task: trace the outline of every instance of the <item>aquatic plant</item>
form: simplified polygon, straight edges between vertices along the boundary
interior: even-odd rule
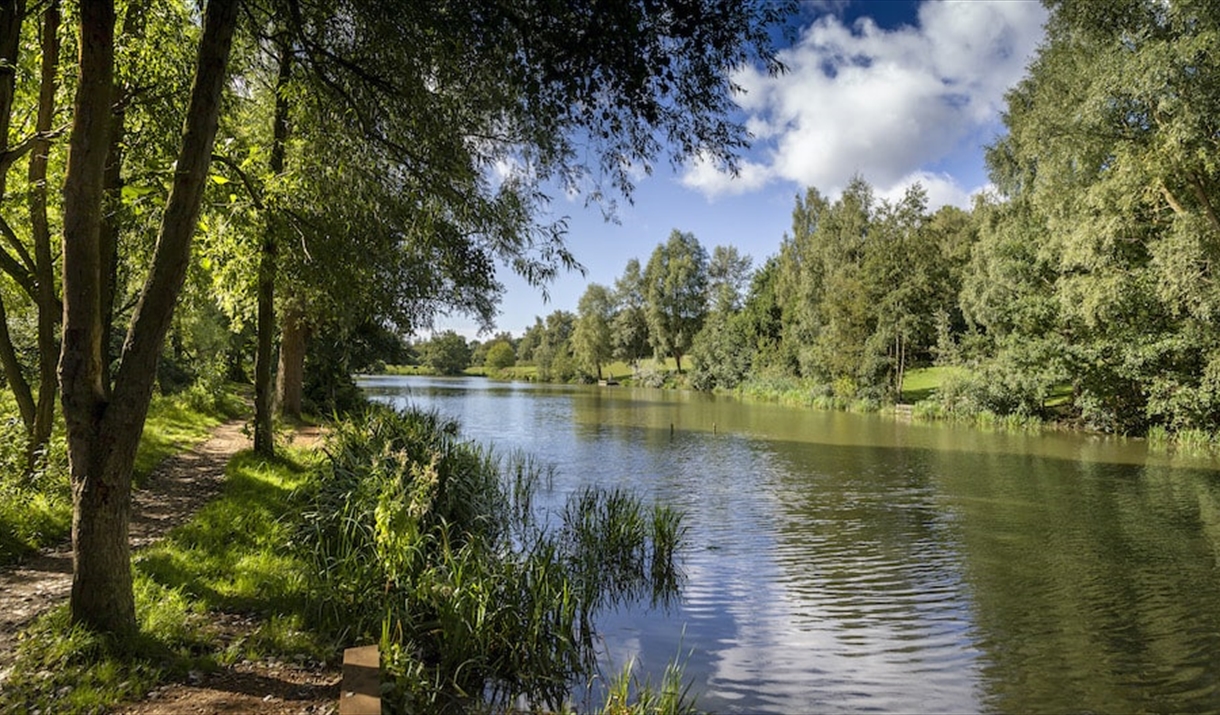
[[[677,593],[681,578],[676,559],[684,533],[680,515],[664,507],[647,508],[635,497],[620,490],[589,489],[576,494],[551,524],[533,506],[538,489],[547,485],[547,472],[520,455],[502,461],[487,450],[460,438],[456,424],[433,413],[396,411],[380,405],[336,429],[326,448],[330,459],[303,498],[306,516],[297,546],[313,560],[311,592],[316,620],[353,640],[379,638],[390,682],[382,700],[392,709],[406,711],[505,709],[521,704],[561,708],[573,685],[597,669],[593,620],[600,608],[644,595],[663,602]]]

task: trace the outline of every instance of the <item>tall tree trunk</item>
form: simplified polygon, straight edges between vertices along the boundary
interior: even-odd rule
[[[101,306],[103,325],[103,364],[104,380],[109,381],[109,369],[114,358],[112,342],[114,336],[115,304],[118,289],[119,246],[124,212],[122,200],[123,180],[122,171],[126,130],[126,111],[132,87],[116,88],[116,97],[114,101],[106,170],[104,176],[104,207],[100,237],[102,262]],[[148,0],[137,0],[128,4],[121,32],[123,37],[138,37],[143,35],[146,27]]]
[[[102,180],[108,143],[108,126],[112,96],[115,16],[112,0],[81,0],[80,11],[79,75],[64,191],[64,320],[60,367],[63,408],[67,432],[74,505],[73,526],[74,578],[71,597],[72,620],[108,633],[125,634],[136,629],[126,533],[130,507],[129,493],[130,475],[108,469],[106,455],[113,452],[117,435],[102,430],[108,395],[101,368],[101,342],[99,229],[101,222]]]
[[[257,336],[254,375],[255,401],[255,415],[253,449],[260,454],[268,457],[274,454],[273,415],[273,387],[271,366],[273,361],[275,324],[274,315],[275,244],[270,235],[273,229],[267,227],[257,270],[257,319],[256,324]]]
[[[211,0],[206,9],[192,90],[176,169],[153,260],[123,348],[113,391],[108,390],[103,375],[101,215],[113,92],[114,0],[81,0],[79,73],[64,192],[63,292],[64,318],[60,374],[74,498],[73,539],[74,576],[70,604],[72,621],[113,636],[129,636],[136,628],[128,539],[131,469],[152,391],[156,362],[184,280],[217,126],[237,8],[236,0]]]
[[[273,420],[273,388],[271,370],[273,360],[275,324],[274,305],[274,292],[277,268],[277,236],[281,222],[275,213],[269,213],[265,225],[265,233],[258,267],[257,288],[257,341],[255,367],[255,422],[254,451],[269,456],[274,453]],[[279,64],[276,87],[276,100],[274,116],[273,141],[269,158],[269,168],[274,176],[284,172],[288,124],[287,84],[291,74],[291,55],[287,47],[279,47]]]
[[[12,107],[14,103],[21,29],[25,14],[25,0],[0,0],[0,158],[5,159],[0,164],[0,200],[5,196],[7,181],[7,171],[13,162],[8,157]],[[22,367],[8,329],[6,307],[0,304],[0,362],[6,381],[16,400],[21,417],[27,430],[32,428],[36,412],[34,400],[29,384],[22,371]],[[5,264],[9,273],[20,273],[25,269],[15,261],[10,259]]]
[[[284,310],[281,332],[281,339],[277,377],[277,398],[280,414],[285,417],[299,419],[302,414],[304,367],[305,354],[310,332],[304,313],[297,306],[291,306]]]
[[[41,45],[42,58],[40,91],[36,129],[38,136],[32,149],[28,174],[30,189],[29,203],[31,229],[34,245],[37,292],[39,374],[39,393],[29,449],[29,465],[32,470],[37,457],[49,440],[52,432],[58,383],[56,372],[58,348],[56,331],[62,312],[56,292],[50,228],[47,211],[47,170],[51,141],[49,135],[54,117],[60,45],[58,35],[60,23],[59,3],[53,0],[44,11]]]
[[[7,168],[13,163],[7,156],[9,150],[8,139],[11,122],[11,113],[15,95],[21,28],[25,15],[25,0],[0,0],[0,131],[0,157],[4,158],[3,167],[5,171],[0,171],[0,198],[6,192]]]

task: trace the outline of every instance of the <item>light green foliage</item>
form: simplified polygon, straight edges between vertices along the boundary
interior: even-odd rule
[[[486,367],[494,371],[502,371],[516,364],[516,355],[510,342],[506,340],[496,340],[488,349],[484,363]]]
[[[572,337],[575,330],[576,316],[567,311],[557,310],[548,315],[544,324],[541,319],[537,319],[535,327],[537,339],[536,346],[533,351],[533,361],[537,367],[537,379],[544,382],[568,382],[577,377],[578,367],[572,351]]]
[[[930,221],[923,188],[915,184],[898,202],[876,201],[870,186],[859,177],[851,182],[839,199],[831,203],[813,189],[797,201],[793,216],[793,236],[786,238],[765,282],[757,285],[750,319],[760,344],[775,344],[777,331],[782,344],[770,362],[779,368],[795,363],[800,375],[836,386],[835,397],[853,400],[858,394],[873,397],[896,397],[907,365],[930,361],[937,341],[936,313],[955,313],[961,272],[972,236],[966,217],[943,211]]]
[[[602,366],[612,358],[612,342],[611,329],[613,301],[610,291],[604,286],[595,283],[589,285],[579,301],[576,323],[572,338],[572,346],[575,358],[579,365],[590,374],[596,375],[598,379],[602,379]]]
[[[707,312],[708,258],[706,251],[693,234],[674,229],[666,243],[658,245],[651,256],[643,277],[646,312],[651,340],[658,355],[674,357],[680,373],[682,356],[688,352]]]
[[[747,255],[741,255],[735,246],[716,246],[713,250],[708,266],[709,306],[711,311],[728,314],[740,310],[746,289],[751,281],[753,259]]]
[[[628,662],[623,668],[608,684],[605,695],[605,701],[600,711],[604,715],[694,715],[699,712],[690,691],[690,683],[684,683],[683,667],[674,661],[668,665],[659,684],[654,684],[648,680],[641,682],[634,671],[634,662]]]
[[[965,311],[1000,336],[1018,334],[1061,349],[1050,360],[1065,365],[1075,384],[1075,405],[1086,425],[1110,431],[1139,433],[1154,425],[1186,430],[1215,424],[1220,408],[1206,382],[1209,357],[1220,339],[1214,326],[1218,296],[1210,269],[1220,245],[1220,218],[1214,208],[1220,184],[1220,166],[1215,159],[1215,118],[1219,104],[1220,11],[1213,4],[1140,2],[1117,4],[1081,1],[1054,5],[1046,40],[1024,81],[1010,93],[1006,118],[1009,133],[989,150],[992,177],[1010,203],[986,208],[980,247],[964,298]]]
[[[675,550],[684,538],[679,517],[665,508],[647,509],[624,492],[591,490],[577,495],[564,511],[560,527],[554,532],[535,520],[533,500],[546,475],[524,459],[498,460],[458,436],[456,425],[433,414],[401,413],[378,407],[354,423],[338,426],[327,451],[332,457],[309,492],[299,547],[314,560],[311,576],[317,618],[360,639],[379,635],[391,689],[384,691],[385,703],[412,711],[434,711],[455,706],[500,708],[517,705],[519,696],[532,706],[560,707],[576,679],[590,674],[594,655],[592,620],[599,609],[627,597],[672,597],[678,578]]]

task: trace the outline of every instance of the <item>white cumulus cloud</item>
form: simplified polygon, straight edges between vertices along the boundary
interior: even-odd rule
[[[747,126],[756,138],[754,154],[743,162],[738,178],[728,176],[706,162],[692,162],[682,182],[710,196],[751,191],[775,180],[788,181],[836,195],[854,175],[862,175],[883,195],[898,193],[914,180],[923,181],[933,207],[942,203],[964,205],[972,190],[944,171],[930,168],[963,151],[976,151],[980,131],[997,122],[1005,91],[1021,78],[1042,36],[1046,10],[1037,1],[972,1],[923,3],[915,24],[887,30],[864,18],[849,27],[836,17],[825,15],[804,30],[798,42],[780,54],[789,71],[777,78],[751,67],[734,77],[748,91],[736,100],[747,115]]]

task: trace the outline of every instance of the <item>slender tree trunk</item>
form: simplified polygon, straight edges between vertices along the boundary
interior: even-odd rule
[[[8,328],[7,312],[2,299],[0,299],[0,365],[3,369],[6,382],[16,401],[19,414],[27,431],[32,429],[36,416],[36,405],[30,385],[23,372],[21,363]]]
[[[9,151],[9,131],[11,124],[11,114],[15,93],[21,28],[25,13],[24,0],[0,0],[0,157],[6,157]],[[0,365],[3,369],[6,381],[16,400],[23,423],[27,429],[31,429],[35,418],[35,404],[31,389],[22,371],[22,367],[8,329],[6,307],[0,304]],[[6,158],[0,167],[0,200],[4,197],[7,181],[7,169],[12,163]],[[13,271],[21,272],[22,268],[14,261],[6,261]]]
[[[13,163],[6,156],[9,150],[8,140],[11,123],[11,113],[15,95],[21,28],[26,13],[24,0],[0,0],[0,131],[0,157],[4,158],[3,167],[5,171],[0,171],[0,198],[6,192],[7,168]]]
[[[268,227],[264,238],[257,271],[257,319],[256,323],[257,337],[254,374],[255,400],[254,451],[266,456],[274,455],[273,416],[273,398],[272,365],[274,358],[274,336],[275,328],[274,309],[275,245],[271,235],[272,228]]]
[[[273,360],[275,324],[274,305],[274,292],[277,268],[277,235],[280,221],[274,213],[270,213],[265,224],[265,232],[258,269],[257,329],[258,333],[255,366],[255,422],[254,451],[269,456],[274,453],[273,420],[273,388],[271,370]],[[272,146],[269,159],[269,167],[274,176],[284,172],[286,144],[288,131],[288,110],[286,89],[291,73],[291,56],[287,48],[280,47]]]
[[[116,297],[118,293],[119,246],[124,212],[122,200],[123,181],[124,143],[126,136],[126,113],[131,87],[115,88],[116,96],[114,101],[106,169],[104,177],[104,209],[100,236],[102,262],[101,306],[103,325],[103,366],[104,378],[108,383],[110,367],[114,358],[113,345]],[[127,5],[121,32],[123,37],[137,37],[145,34],[148,0],[135,0]]]
[[[153,260],[123,348],[112,393],[103,380],[102,258],[100,228],[113,93],[114,28],[113,0],[80,1],[80,62],[64,194],[63,290],[64,318],[60,374],[74,498],[73,539],[74,576],[70,604],[72,621],[116,637],[129,636],[136,628],[128,536],[131,468],[152,392],[156,362],[185,277],[215,136],[237,8],[236,0],[210,0],[205,13],[194,82],[176,169]]]
[[[302,413],[304,365],[306,349],[310,333],[304,313],[298,307],[290,306],[284,312],[281,331],[281,339],[277,377],[277,398],[280,414],[285,417],[299,419]]]
[[[41,41],[42,58],[40,91],[36,130],[39,136],[32,149],[28,174],[30,189],[29,201],[31,230],[34,244],[37,292],[39,374],[39,393],[29,450],[29,465],[32,470],[38,454],[45,447],[52,433],[58,384],[56,372],[58,349],[56,332],[62,311],[56,289],[47,206],[47,169],[51,144],[49,136],[54,116],[60,43],[58,38],[60,15],[58,2],[53,0],[44,11]]]

